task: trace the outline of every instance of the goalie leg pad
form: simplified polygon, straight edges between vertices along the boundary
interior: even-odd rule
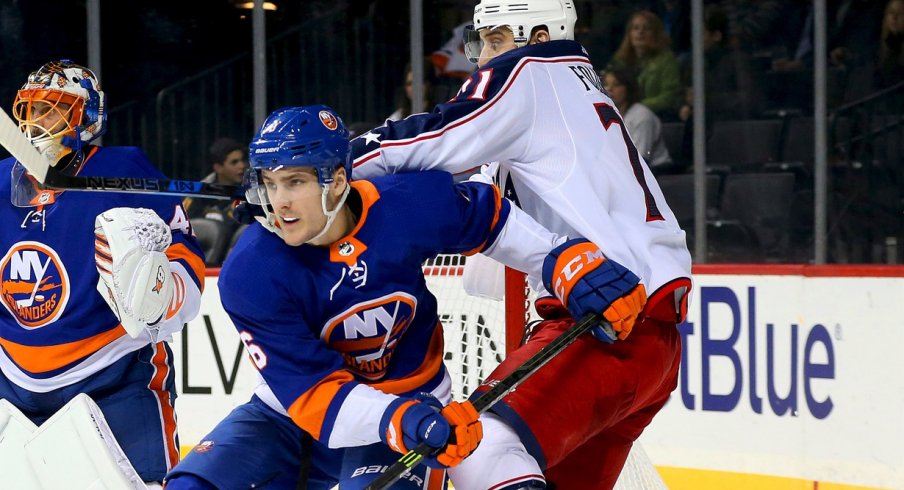
[[[0,399],[0,460],[4,469],[0,472],[0,488],[17,488],[23,490],[41,490],[38,478],[29,465],[23,448],[38,427],[33,423],[13,405],[6,400]]]
[[[37,475],[42,487],[47,489],[66,488],[115,488],[143,490],[147,489],[141,478],[134,469],[115,439],[99,407],[90,397],[80,393],[39,427],[25,445],[25,455]]]

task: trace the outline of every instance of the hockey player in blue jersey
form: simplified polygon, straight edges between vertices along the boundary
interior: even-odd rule
[[[248,202],[262,207],[258,222],[244,233],[226,261],[220,275],[220,297],[263,381],[250,402],[235,409],[166,477],[168,490],[231,488],[294,488],[300,472],[306,474],[308,488],[325,489],[339,481],[342,489],[362,488],[407,450],[423,442],[442,450],[429,466],[421,465],[397,484],[396,488],[441,488],[445,476],[435,468],[454,467],[474,450],[482,437],[482,427],[470,402],[450,403],[450,378],[443,364],[443,339],[435,298],[426,288],[421,263],[438,253],[487,253],[518,269],[538,274],[548,252],[565,239],[550,233],[504,199],[495,186],[474,182],[455,184],[446,172],[426,172],[351,181],[348,134],[338,115],[325,106],[276,110],[265,122],[249,147],[251,169],[246,185]],[[537,466],[525,467],[520,479],[492,487],[502,489],[541,488],[543,478]]]
[[[119,489],[125,480],[137,488],[143,482],[159,482],[179,458],[174,409],[175,393],[172,354],[166,340],[198,313],[204,270],[203,257],[177,198],[122,193],[57,191],[44,188],[12,157],[0,164],[0,221],[0,293],[0,460],[4,461],[0,487],[5,488],[44,488],[85,488],[77,474]],[[92,144],[106,129],[105,97],[94,74],[86,68],[65,60],[48,63],[30,75],[14,101],[14,115],[26,138],[58,169],[70,175],[116,175],[140,177],[162,177],[139,149],[130,147],[100,147]],[[102,447],[102,454],[87,454],[92,435]]]

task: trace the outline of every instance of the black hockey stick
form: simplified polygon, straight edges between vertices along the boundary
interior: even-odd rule
[[[575,324],[567,329],[554,340],[545,346],[510,374],[499,381],[473,401],[473,405],[478,413],[484,413],[501,399],[576,340],[580,336],[602,322],[603,327],[612,338],[616,338],[610,324],[597,313],[588,313]],[[401,478],[404,474],[417,465],[425,458],[439,453],[442,449],[433,449],[424,442],[407,453],[370,484],[366,486],[364,490],[385,490]],[[330,490],[338,490],[340,486],[336,485]]]
[[[58,190],[122,192],[131,193],[148,193],[184,196],[199,196],[217,199],[245,199],[241,187],[184,180],[130,177],[98,177],[72,176],[61,173],[51,165],[49,161],[37,151],[25,137],[16,124],[5,111],[0,111],[0,143],[18,162],[22,164],[35,179],[47,188]]]

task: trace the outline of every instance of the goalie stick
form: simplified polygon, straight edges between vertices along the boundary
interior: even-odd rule
[[[613,338],[617,338],[610,324],[602,318],[599,313],[588,313],[575,324],[567,329],[555,339],[527,360],[513,372],[499,381],[473,401],[473,406],[478,413],[484,413],[544,365],[570,345],[581,335],[602,322],[605,331]],[[419,464],[426,457],[439,452],[442,448],[431,451],[431,447],[426,444],[422,443],[404,455],[381,475],[363,489],[366,490],[384,490],[388,488],[412,468]],[[340,490],[338,484],[330,490]]]
[[[183,196],[199,196],[218,199],[245,199],[241,187],[194,181],[160,178],[85,176],[72,176],[61,173],[52,166],[49,161],[34,148],[7,113],[0,109],[0,144],[20,163],[25,167],[30,175],[47,188],[58,190],[120,192],[131,193],[150,193]]]

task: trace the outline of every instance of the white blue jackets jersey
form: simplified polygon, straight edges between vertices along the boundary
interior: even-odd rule
[[[256,223],[243,234],[223,266],[219,283],[221,300],[268,387],[257,392],[271,408],[285,414],[316,439],[332,447],[359,446],[379,442],[378,425],[385,407],[400,394],[433,390],[449,380],[443,365],[443,338],[435,297],[427,290],[421,263],[439,253],[475,253],[495,242],[512,208],[496,187],[478,183],[453,184],[451,175],[444,172],[424,172],[352,182],[353,192],[361,196],[362,211],[354,231],[327,247],[286,245],[281,238]]]
[[[604,92],[594,69],[582,47],[574,41],[553,41],[519,48],[500,55],[470,76],[454,99],[438,106],[431,113],[415,114],[403,120],[385,124],[353,140],[354,176],[359,178],[418,169],[442,169],[456,174],[489,162],[498,162],[497,182],[507,198],[512,198],[526,213],[552,232],[573,237],[582,236],[596,243],[606,255],[638,274],[650,295],[645,314],[669,320],[682,316],[691,284],[691,260],[684,235],[645,161],[640,157],[611,98]]]
[[[0,162],[0,263],[0,372],[16,385],[34,392],[46,392],[78,382],[108,366],[125,355],[149,344],[150,336],[131,339],[96,289],[98,274],[94,263],[95,247],[94,222],[97,215],[113,207],[143,207],[152,209],[174,228],[172,245],[167,251],[174,277],[175,298],[160,329],[174,332],[198,312],[204,271],[203,255],[190,230],[179,200],[173,197],[105,192],[38,191],[34,207],[16,207],[11,204],[11,170],[15,161],[11,158]],[[130,147],[92,148],[78,174],[86,176],[162,177],[139,149]]]

